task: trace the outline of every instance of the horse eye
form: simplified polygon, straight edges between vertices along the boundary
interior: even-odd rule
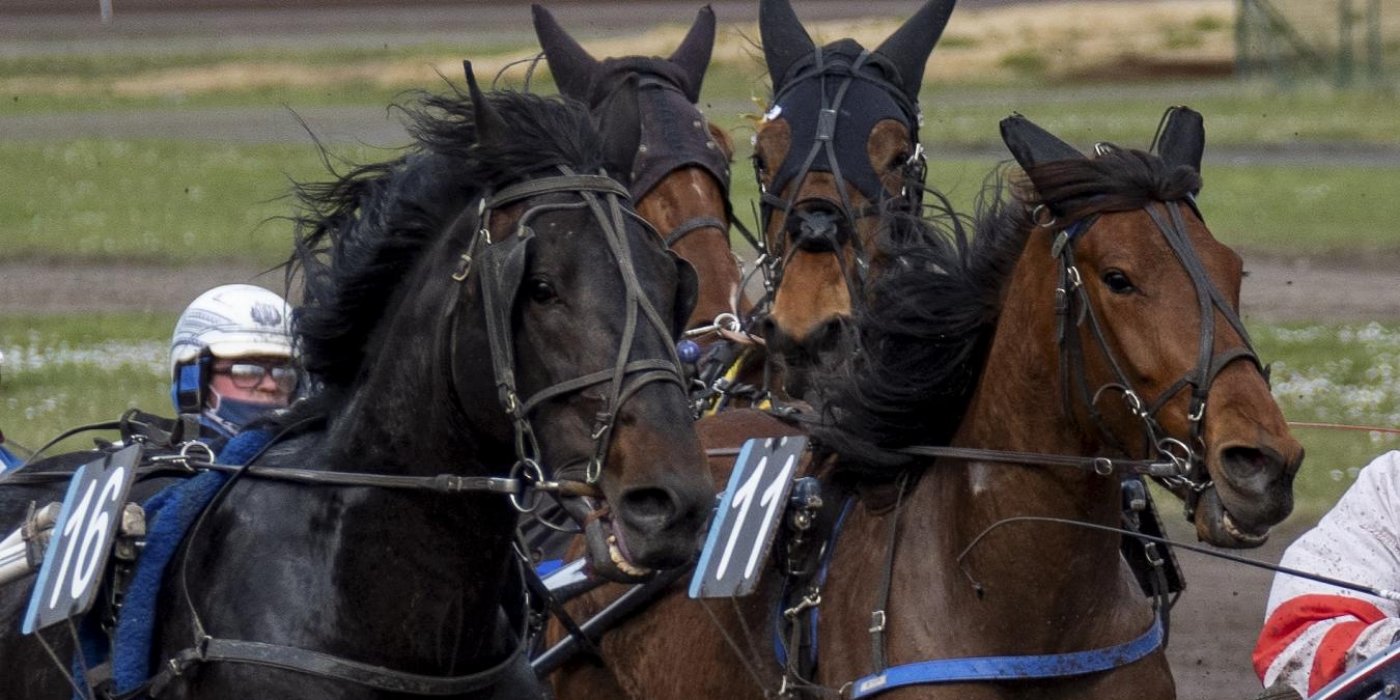
[[[1101,278],[1114,294],[1128,294],[1136,290],[1131,280],[1122,272],[1118,270],[1108,270]]]
[[[542,304],[551,302],[557,299],[557,294],[553,287],[549,282],[542,279],[532,279],[526,282],[526,291],[531,301]]]

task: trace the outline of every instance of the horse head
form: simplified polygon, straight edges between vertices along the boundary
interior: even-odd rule
[[[779,359],[789,395],[806,395],[811,370],[849,355],[847,324],[872,261],[866,256],[882,206],[917,210],[925,170],[918,132],[921,121],[918,96],[926,62],[949,19],[955,0],[930,0],[876,49],[868,51],[854,40],[844,39],[817,48],[786,0],[763,0],[760,10],[760,30],[773,92],[772,104],[756,130],[753,158],[760,189],[771,308],[761,328],[771,355]]]
[[[693,553],[714,493],[691,422],[674,342],[693,304],[695,281],[691,266],[667,251],[631,208],[625,187],[602,173],[602,143],[581,103],[508,92],[483,94],[468,71],[469,94],[428,99],[425,108],[410,112],[421,150],[387,169],[396,175],[389,181],[361,180],[354,189],[380,193],[373,208],[360,208],[359,225],[373,228],[367,251],[337,245],[334,262],[366,267],[369,276],[346,271],[339,286],[320,285],[320,279],[339,275],[308,267],[308,302],[299,319],[308,370],[328,385],[327,396],[378,396],[373,402],[350,400],[347,411],[374,406],[374,416],[347,420],[334,438],[345,460],[392,459],[416,470],[444,464],[480,475],[515,477],[531,491],[553,490],[592,535],[592,566],[606,575],[631,580],[649,569],[682,565]],[[366,321],[347,333],[343,306],[356,297],[360,319],[386,318],[382,331]],[[513,496],[516,509],[530,510],[539,493]],[[514,530],[514,518],[481,519]],[[478,510],[507,509],[502,497]]]
[[[1152,153],[1099,144],[1092,159],[1020,116],[1002,121],[1002,135],[1026,174],[1028,187],[1021,194],[1031,238],[1012,284],[1024,274],[1049,293],[1026,296],[1042,307],[1031,322],[1044,331],[1043,359],[1060,367],[1057,386],[1074,421],[1107,447],[1138,456],[1177,463],[1180,472],[1163,482],[1185,500],[1199,537],[1222,547],[1257,547],[1292,508],[1292,483],[1304,455],[1270,392],[1267,370],[1256,354],[1238,311],[1243,265],[1239,256],[1212,235],[1197,205],[1204,138],[1201,116],[1187,108],[1172,108],[1165,117]]]
[[[701,9],[681,45],[667,58],[634,56],[596,60],[540,5],[533,7],[535,31],[561,93],[587,104],[603,138],[607,170],[628,184],[638,213],[652,225],[673,251],[695,266],[700,283],[699,298],[686,328],[710,324],[722,313],[747,312],[748,302],[742,296],[740,272],[729,245],[728,232],[731,218],[728,197],[732,143],[725,131],[710,123],[696,105],[715,39],[715,17],[708,7]]]

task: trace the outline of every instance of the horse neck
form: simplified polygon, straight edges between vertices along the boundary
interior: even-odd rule
[[[1067,467],[945,460],[926,468],[903,504],[900,542],[938,542],[932,556],[900,556],[897,581],[942,581],[947,615],[1011,621],[984,626],[984,635],[970,637],[966,653],[985,653],[986,648],[1053,650],[1089,647],[1100,641],[1142,631],[1146,609],[1120,565],[1119,536],[1041,521],[1004,524],[985,536],[960,563],[957,557],[988,528],[1005,519],[1020,516],[1056,517],[1117,527],[1120,517],[1119,480]],[[1096,433],[1088,432],[1063,412],[1053,308],[1055,280],[1045,236],[1030,239],[1005,289],[1005,301],[978,386],[953,441],[954,446],[1065,455],[1107,455]],[[981,583],[983,594],[978,596],[970,580]]]

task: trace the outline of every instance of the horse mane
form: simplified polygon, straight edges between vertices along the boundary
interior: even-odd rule
[[[999,310],[1001,290],[1024,240],[1016,227],[1007,225],[1008,213],[999,170],[983,186],[972,241],[965,240],[964,218],[945,205],[935,219],[889,208],[882,215],[873,257],[881,266],[866,284],[866,302],[855,305],[853,320],[860,349],[847,368],[830,379],[824,390],[823,415],[812,431],[823,446],[840,456],[843,469],[878,474],[910,462],[912,458],[892,450],[915,444],[945,444],[959,423],[980,373]]]
[[[1027,168],[1026,176],[1034,183],[1033,193],[1027,194],[1027,205],[1045,204],[1066,224],[1098,213],[1139,209],[1154,201],[1169,201],[1188,198],[1201,188],[1200,174],[1189,165],[1169,166],[1156,155],[1139,150],[1113,148],[1093,159],[1077,159],[1054,161]]]
[[[1200,189],[1200,176],[1189,166],[1170,167],[1155,155],[1135,150],[1115,149],[1094,159],[1063,160],[1030,167],[1025,175],[1009,175],[1003,165],[990,173],[977,202],[973,239],[967,246],[936,232],[932,222],[896,212],[885,213],[877,243],[877,254],[888,261],[866,288],[868,303],[857,305],[854,321],[861,349],[847,371],[836,376],[827,387],[823,415],[812,431],[823,444],[841,457],[843,468],[873,474],[888,473],[915,460],[894,450],[915,444],[946,444],[960,423],[983,369],[1002,305],[1005,286],[1033,227],[1029,210],[1042,203],[1052,208],[1064,224],[1096,213],[1137,209],[1151,202],[1181,199]]]
[[[601,145],[583,105],[571,100],[505,91],[489,93],[486,98],[511,131],[507,138],[479,141],[470,96],[458,90],[448,95],[419,95],[414,103],[402,106],[413,142],[400,157],[385,162],[362,165],[328,183],[298,185],[297,194],[304,211],[296,219],[295,246],[287,269],[303,273],[303,300],[295,315],[295,330],[304,368],[325,394],[341,394],[352,385],[376,342],[375,333],[426,250],[430,250],[468,204],[495,188],[562,165],[590,173],[602,166]]]

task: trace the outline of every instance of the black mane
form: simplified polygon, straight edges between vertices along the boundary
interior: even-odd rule
[[[1097,158],[1054,161],[1031,167],[1027,172],[1036,192],[1028,205],[1046,204],[1064,224],[1098,213],[1139,209],[1153,201],[1171,201],[1187,198],[1200,189],[1202,180],[1196,170],[1188,166],[1170,167],[1155,155],[1140,150],[1114,148]]]
[[[313,379],[332,392],[348,388],[359,375],[375,333],[400,287],[425,253],[434,246],[465,207],[490,190],[565,165],[581,172],[594,172],[602,165],[601,147],[584,106],[571,100],[510,92],[488,93],[488,99],[513,133],[501,143],[478,142],[470,97],[459,91],[450,95],[421,95],[414,104],[403,107],[414,142],[403,156],[391,161],[360,166],[330,183],[300,186],[297,193],[306,211],[297,220],[297,241],[288,269],[304,273],[304,299],[296,314],[296,333],[304,365]]]
[[[1094,213],[1138,209],[1150,202],[1182,199],[1200,188],[1199,176],[1189,167],[1170,168],[1156,156],[1137,150],[1114,150],[1095,159],[1065,160],[1033,166],[1029,174],[1037,185],[1013,188],[1029,194],[1024,202],[1013,196],[1000,167],[992,172],[978,202],[974,240],[964,248],[946,236],[932,235],[930,222],[894,213],[884,215],[877,255],[891,261],[867,286],[868,303],[857,307],[855,322],[862,349],[846,374],[835,379],[829,387],[823,422],[813,430],[824,445],[839,454],[845,467],[886,469],[906,464],[914,459],[891,450],[917,444],[946,444],[959,425],[984,366],[1001,307],[1004,288],[1032,227],[1029,210],[1041,202],[1053,208],[1063,226]]]

